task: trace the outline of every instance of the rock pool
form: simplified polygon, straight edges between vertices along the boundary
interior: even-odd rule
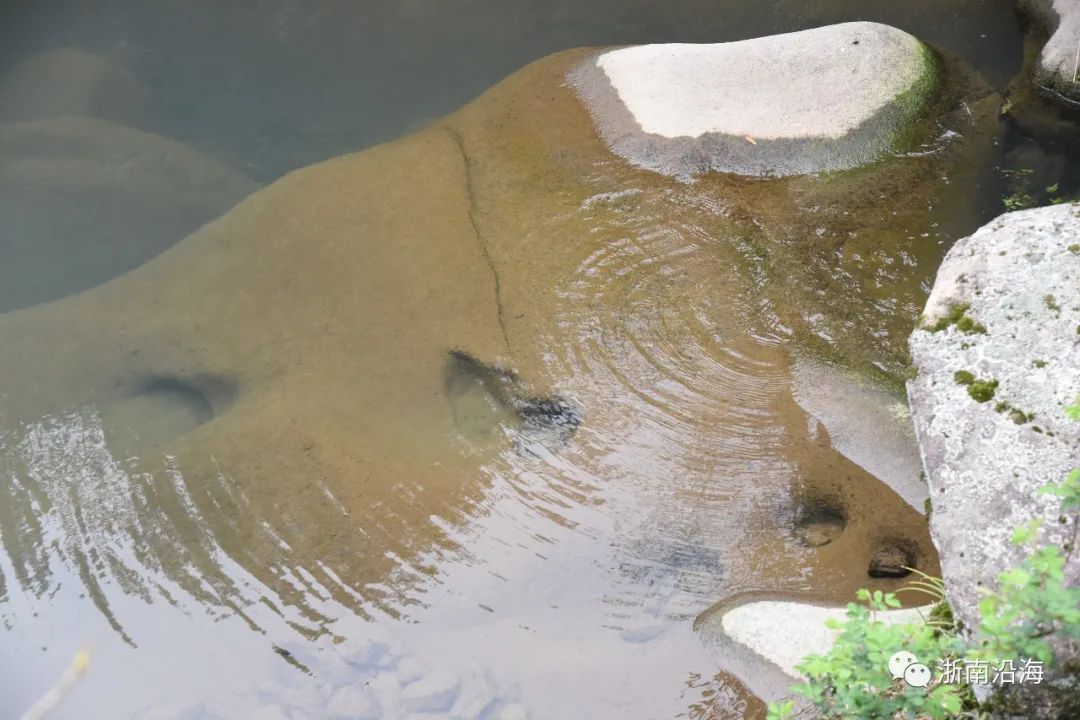
[[[894,489],[829,401],[845,392],[872,406],[867,426],[899,401],[909,332],[948,245],[998,212],[1006,181],[994,167],[1027,167],[1072,192],[1068,147],[1001,118],[1002,93],[1023,63],[1012,3],[778,3],[452,3],[255,3],[209,9],[181,1],[104,3],[94,13],[60,1],[7,10],[1,74],[44,72],[36,91],[48,95],[72,53],[23,64],[67,46],[103,59],[82,83],[131,97],[122,116],[102,112],[99,95],[18,101],[36,117],[1,118],[3,198],[11,225],[1,245],[0,333],[0,617],[4,623],[0,716],[16,717],[53,684],[81,648],[91,649],[91,666],[52,718],[759,718],[764,706],[738,679],[747,667],[701,633],[710,608],[743,596],[846,602],[858,587],[900,589],[904,579],[867,576],[879,551],[901,545],[924,571],[938,571],[924,516],[906,489]],[[943,90],[902,151],[848,173],[787,177],[668,177],[628,164],[607,150],[567,76],[601,46],[660,41],[723,42],[856,19],[889,22],[942,49]]]

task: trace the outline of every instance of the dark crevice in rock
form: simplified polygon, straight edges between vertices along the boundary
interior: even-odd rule
[[[462,136],[456,131],[450,128],[445,129],[456,143],[463,160],[465,175],[465,188],[469,204],[468,216],[483,257],[490,269],[493,277],[495,299],[499,324],[508,353],[510,352],[511,346],[504,318],[504,310],[502,302],[500,278],[495,264],[479,226],[477,219],[477,204],[473,186],[473,170],[472,163],[466,151]]]
[[[538,397],[527,394],[524,385],[514,372],[482,362],[463,350],[451,350],[448,354],[444,378],[444,391],[451,406],[455,422],[460,432],[471,441],[482,444],[487,440],[500,434],[500,428],[513,427],[520,450],[532,452],[531,447],[538,445],[551,450],[565,445],[581,423],[581,415],[577,407],[564,398],[557,396]]]

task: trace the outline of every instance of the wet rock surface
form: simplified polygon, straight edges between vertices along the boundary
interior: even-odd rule
[[[689,627],[691,617],[750,585],[842,602],[866,582],[866,567],[881,535],[912,537],[934,567],[924,517],[832,445],[828,431],[792,398],[792,355],[818,338],[895,361],[916,309],[910,304],[948,235],[925,201],[948,183],[967,189],[971,154],[982,148],[983,94],[960,94],[927,152],[847,174],[754,180],[714,173],[692,185],[613,159],[565,75],[591,52],[573,50],[530,65],[462,110],[414,136],[290,173],[146,264],[84,293],[0,316],[0,369],[6,378],[0,408],[0,456],[15,482],[5,486],[0,531],[28,542],[16,550],[26,587],[9,592],[62,597],[155,658],[194,655],[184,682],[135,687],[136,692],[198,697],[213,714],[243,718],[211,697],[261,674],[251,656],[319,676],[318,699],[307,690],[256,698],[269,717],[284,713],[364,712],[408,702],[399,714],[521,715],[521,705],[473,678],[470,661],[521,681],[528,708],[546,717],[669,715],[708,694],[723,698],[720,715],[750,706],[744,689],[717,668]],[[396,671],[394,643],[349,632],[334,653],[349,681],[335,682],[307,651],[327,635],[329,617],[392,617],[397,630],[423,637],[423,660]],[[844,522],[824,545],[792,534],[805,500],[824,497]],[[88,688],[103,716],[123,717],[131,702],[98,677]],[[260,653],[230,653],[232,676],[199,661],[209,647],[252,647]],[[20,617],[13,655],[50,661]],[[287,656],[264,651],[262,633],[285,627]],[[43,529],[26,520],[41,498],[57,509]],[[31,693],[47,674],[26,662],[18,666]],[[138,662],[115,640],[113,669]],[[970,194],[953,196],[949,217],[965,214]],[[33,626],[77,617],[51,608]],[[363,691],[343,690],[360,675],[372,681]],[[589,680],[564,693],[569,672]],[[533,433],[559,442],[522,443]]]
[[[1075,205],[1061,205],[1005,214],[954,245],[945,259],[927,304],[923,324],[911,337],[912,358],[918,374],[907,386],[931,494],[931,531],[940,553],[943,576],[955,616],[968,627],[978,627],[981,588],[995,586],[999,573],[1018,564],[1027,550],[1010,542],[1013,530],[1038,518],[1044,522],[1036,537],[1040,544],[1074,545],[1070,523],[1063,523],[1058,499],[1038,492],[1045,483],[1062,481],[1080,458],[1080,425],[1067,419],[1064,411],[1080,390],[1080,211]],[[1080,564],[1073,553],[1065,566],[1066,582],[1080,583]]]
[[[936,62],[931,51],[912,36],[894,28],[874,23],[848,23],[788,34],[716,45],[647,45],[607,51],[582,63],[569,76],[591,112],[598,131],[616,154],[639,166],[682,177],[716,171],[758,176],[780,176],[848,169],[872,162],[894,147],[913,121],[924,113],[938,83]]]
[[[463,351],[455,350],[448,353],[445,375],[444,390],[459,431],[466,441],[482,445],[505,433],[512,433],[520,450],[528,453],[530,445],[555,451],[567,444],[582,421],[580,411],[570,400],[558,396],[534,397],[529,395],[527,386],[514,372],[482,362]]]
[[[1028,13],[1048,31],[1049,38],[1038,56],[1034,80],[1037,87],[1053,99],[1069,107],[1080,107],[1080,82],[1077,49],[1080,38],[1080,2],[1076,0],[1019,0],[1019,6]]]
[[[916,548],[902,541],[895,541],[887,544],[877,550],[872,557],[867,571],[870,578],[900,578],[908,576],[918,566],[918,556]]]
[[[809,547],[821,547],[839,539],[847,523],[842,508],[827,502],[816,502],[804,503],[795,522],[794,533],[799,540]]]
[[[824,425],[834,446],[847,457],[885,483],[917,511],[924,512],[928,491],[923,478],[919,452],[906,402],[901,392],[837,366],[819,361],[800,359],[794,366],[794,397],[803,409]]]
[[[0,124],[0,250],[6,258],[0,266],[0,312],[80,292],[149,260],[227,210],[256,189],[255,183],[238,171],[173,140],[97,118],[68,116]]]

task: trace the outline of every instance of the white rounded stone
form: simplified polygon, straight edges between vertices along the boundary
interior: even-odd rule
[[[807,655],[827,653],[832,647],[839,632],[825,626],[827,620],[845,620],[846,607],[826,607],[804,603],[784,601],[758,601],[736,606],[723,614],[721,621],[723,631],[731,639],[747,647],[794,678],[800,677],[796,667]],[[927,610],[915,608],[876,613],[876,619],[886,623],[922,622]]]
[[[675,175],[692,175],[709,170],[754,175],[785,175],[851,168],[877,159],[892,147],[898,133],[917,116],[934,85],[935,68],[930,51],[917,39],[900,30],[876,23],[856,22],[749,40],[717,44],[654,44],[611,50],[586,60],[571,73],[571,80],[594,118],[599,133],[615,153],[640,166]]]

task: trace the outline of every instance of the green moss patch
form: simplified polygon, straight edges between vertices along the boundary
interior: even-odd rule
[[[956,383],[963,385],[970,385],[976,381],[976,377],[971,372],[964,370],[959,370],[954,373],[954,379]]]
[[[981,380],[976,378],[974,374],[966,370],[959,370],[954,373],[954,381],[958,384],[966,386],[969,395],[978,402],[987,402],[993,398],[999,383],[997,379]],[[994,409],[1001,413],[1009,407],[1007,403],[999,403]]]
[[[973,382],[967,387],[968,393],[974,400],[981,403],[989,401],[993,398],[999,383],[995,378],[991,380],[977,380]]]
[[[951,326],[955,326],[960,331],[966,334],[986,334],[986,327],[967,314],[970,304],[962,303],[951,307],[948,313],[926,329],[932,332],[938,332],[946,329]]]

